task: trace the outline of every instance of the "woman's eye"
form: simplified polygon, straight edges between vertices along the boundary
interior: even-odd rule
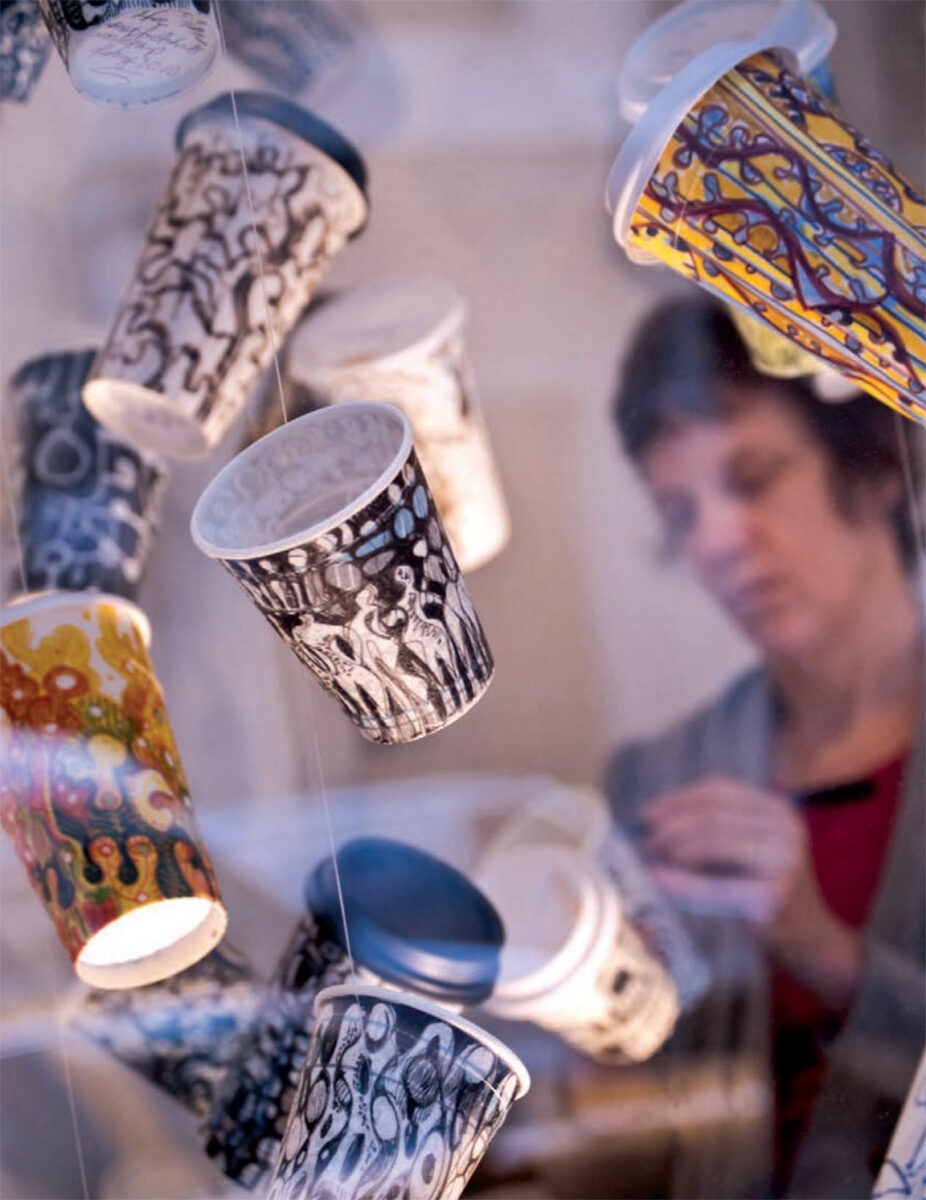
[[[733,495],[746,499],[753,499],[760,496],[776,483],[783,473],[787,464],[783,459],[772,462],[732,470],[729,479],[729,489]]]

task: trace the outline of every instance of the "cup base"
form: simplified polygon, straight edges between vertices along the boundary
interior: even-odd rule
[[[123,108],[138,107],[161,102],[184,92],[202,80],[214,66],[219,46],[218,30],[211,17],[185,9],[138,7],[72,36],[68,48],[68,70],[73,85],[80,93],[97,102]]]
[[[143,386],[117,379],[103,377],[90,380],[83,388],[82,396],[85,406],[104,426],[137,446],[171,458],[190,460],[205,457],[213,448],[200,425],[177,409],[168,398]]]
[[[226,910],[219,901],[198,897],[189,897],[154,902],[131,911],[108,925],[89,941],[75,961],[75,973],[83,982],[101,989],[133,988],[157,982],[179,973],[205,957],[223,938],[227,924]],[[124,958],[122,948],[128,940],[138,945],[146,940],[154,944],[150,952],[133,958]],[[185,931],[167,944],[156,945],[171,935],[171,929]]]
[[[401,745],[416,741],[439,732],[454,724],[469,712],[483,696],[494,676],[494,668],[485,680],[478,685],[478,692],[450,714],[440,715],[434,707],[424,707],[376,718],[352,715],[353,722],[366,740],[383,745]]]

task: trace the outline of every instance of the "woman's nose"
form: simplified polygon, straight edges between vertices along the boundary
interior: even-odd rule
[[[749,550],[752,538],[748,517],[741,505],[729,500],[718,499],[706,502],[700,506],[695,523],[688,540],[688,552],[698,571],[709,573],[737,563]]]

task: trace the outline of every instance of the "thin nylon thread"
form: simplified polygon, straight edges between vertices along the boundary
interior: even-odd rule
[[[253,256],[257,261],[261,291],[284,423],[289,420],[276,341],[273,332],[270,307],[266,287],[263,263],[259,250],[259,240],[245,152],[234,88],[230,85],[229,90],[240,153],[246,196],[254,241]],[[352,953],[343,891],[334,839],[324,770],[311,698],[309,704],[310,725],[329,845],[345,938],[345,945],[353,987],[357,988],[356,969]],[[216,15],[223,55],[227,59],[226,45],[220,12],[217,6]]]

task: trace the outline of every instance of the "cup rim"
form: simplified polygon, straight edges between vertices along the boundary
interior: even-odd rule
[[[613,237],[627,251],[627,234],[640,198],[665,147],[692,107],[729,71],[756,54],[777,48],[793,58],[792,52],[762,37],[747,41],[733,40],[718,43],[694,58],[664,85],[632,127],[612,164],[606,186],[605,203],[612,216]],[[635,261],[654,263],[661,262],[656,256],[640,255]]]
[[[207,556],[225,561],[248,561],[284,552],[313,541],[338,526],[365,506],[391,482],[407,459],[413,447],[412,425],[407,416],[396,406],[382,402],[354,401],[323,408],[293,419],[267,434],[239,453],[215,475],[198,499],[190,519],[190,532],[195,545]],[[255,546],[238,549],[221,546],[207,535],[204,529],[206,508],[233,475],[265,453],[271,441],[289,437],[289,431],[303,424],[336,419],[362,409],[380,416],[390,412],[399,422],[403,431],[399,448],[384,470],[357,496],[330,516],[289,536]]]
[[[123,609],[140,631],[146,650],[151,646],[151,626],[148,617],[138,605],[122,596],[97,590],[71,591],[60,589],[48,589],[42,591],[25,593],[11,600],[0,609],[0,629],[19,621],[56,608],[81,608],[89,605],[97,607],[107,604]]]
[[[644,113],[668,78],[660,85],[653,66],[668,67],[668,63],[659,63],[660,43],[684,43],[686,33],[693,31],[697,38],[697,23],[706,17],[712,29],[718,16],[722,22],[729,16],[748,16],[750,23],[755,21],[755,27],[738,35],[742,39],[767,38],[795,53],[802,71],[812,71],[825,60],[837,38],[837,26],[816,0],[771,0],[775,7],[771,12],[750,0],[739,0],[738,5],[726,0],[686,0],[649,24],[639,35],[624,56],[618,71],[618,90],[621,114],[627,121],[634,122]]]
[[[322,1005],[331,999],[349,996],[358,999],[362,996],[381,1000],[386,1003],[399,1004],[421,1011],[459,1029],[473,1040],[488,1046],[497,1057],[506,1063],[518,1081],[518,1091],[513,1099],[521,1099],[530,1088],[531,1080],[527,1068],[519,1056],[497,1037],[451,1010],[434,1002],[421,998],[416,994],[398,989],[365,984],[358,981],[322,989],[314,999],[313,1011],[316,1022],[320,1019]]]

